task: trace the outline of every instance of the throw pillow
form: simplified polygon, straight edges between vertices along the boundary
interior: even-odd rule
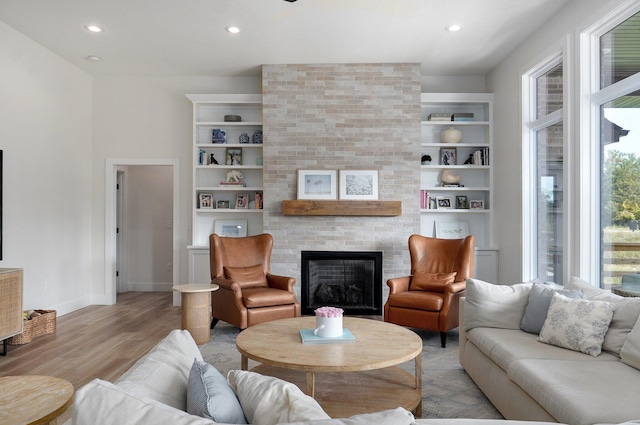
[[[614,306],[610,303],[602,301],[595,301],[579,299],[573,300],[556,293],[552,297],[546,318],[537,340],[541,342],[585,353],[595,357],[600,354],[605,336],[613,315]]]
[[[228,376],[231,384],[235,390],[247,420],[250,424],[263,425],[291,422],[330,419],[315,399],[303,393],[297,386],[274,377],[264,376],[254,372],[237,370],[231,370]]]
[[[205,362],[194,359],[189,378],[187,392],[187,413],[214,420],[215,422],[233,424],[247,424],[240,404],[235,394],[233,389],[222,374],[213,366]]]
[[[640,314],[640,298],[623,298],[615,303],[615,308],[612,320],[604,339],[603,350],[614,354],[619,355],[625,341],[636,323]]]
[[[466,331],[479,327],[510,329],[519,329],[532,285],[531,283],[522,283],[511,285],[501,285],[493,284],[476,279],[467,279],[464,313],[464,327]]]
[[[528,303],[525,309],[520,328],[527,333],[539,334],[542,327],[547,316],[547,313],[551,299],[556,291],[552,288],[543,284],[534,283],[528,298]],[[562,290],[557,292],[571,299],[582,299],[582,290]]]
[[[457,272],[445,273],[426,273],[417,271],[412,278],[409,289],[411,290],[428,291],[436,291],[443,292],[445,286],[454,282]]]
[[[252,287],[264,287],[268,286],[265,273],[261,264],[247,267],[223,267],[225,278],[229,279],[240,284],[243,288]]]
[[[638,318],[635,325],[627,337],[620,352],[620,357],[622,362],[630,366],[640,370],[640,318]]]

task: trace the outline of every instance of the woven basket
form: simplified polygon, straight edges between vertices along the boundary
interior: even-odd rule
[[[8,345],[18,345],[27,344],[37,337],[50,334],[55,333],[56,329],[56,310],[34,310],[42,315],[37,316],[30,320],[23,320],[23,332],[8,339]]]

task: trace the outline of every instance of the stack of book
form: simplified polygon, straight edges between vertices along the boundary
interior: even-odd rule
[[[474,113],[454,113],[452,117],[452,121],[474,121]]]
[[[451,121],[452,117],[451,113],[432,113],[427,117],[428,121]]]
[[[490,165],[489,160],[489,148],[484,148],[474,151],[472,158],[472,163],[476,165]]]
[[[221,181],[219,185],[220,186],[230,186],[241,187],[245,187],[245,183],[243,182],[235,182]]]
[[[430,197],[429,193],[425,190],[420,190],[420,209],[430,209]]]

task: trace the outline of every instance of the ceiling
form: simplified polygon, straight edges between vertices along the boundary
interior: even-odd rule
[[[261,64],[326,63],[379,63],[412,62],[421,63],[423,75],[484,75],[566,4],[570,0],[298,0],[294,2],[279,0],[0,0],[0,20],[92,75],[153,76],[259,76]],[[88,24],[96,24],[105,28],[104,33],[92,34],[83,27]],[[445,26],[455,23],[462,25],[462,31],[445,32]],[[242,31],[231,35],[224,28],[236,24]],[[88,55],[100,56],[99,63],[85,60]]]

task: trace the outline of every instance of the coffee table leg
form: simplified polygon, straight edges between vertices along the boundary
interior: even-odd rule
[[[312,371],[307,371],[306,374],[306,394],[313,398],[315,397],[315,373]]]
[[[248,370],[248,359],[246,356],[242,355],[241,358],[241,370]]]
[[[419,353],[415,358],[415,379],[416,389],[420,390],[420,394],[422,394],[422,353]],[[416,407],[414,414],[416,418],[422,418],[422,395],[418,404]]]

